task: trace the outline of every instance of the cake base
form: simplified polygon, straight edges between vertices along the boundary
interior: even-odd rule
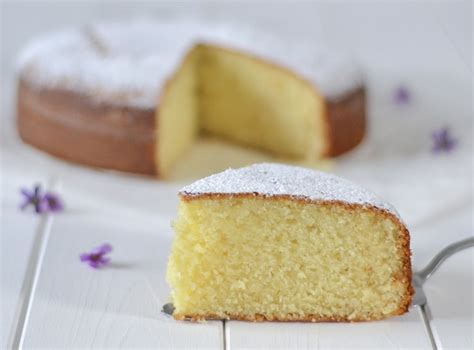
[[[89,166],[148,175],[156,175],[156,170],[154,158],[155,146],[155,123],[154,110],[141,109],[94,103],[91,98],[71,91],[36,88],[21,80],[18,85],[17,110],[17,126],[21,139],[27,143],[54,156],[73,162]]]
[[[76,92],[58,89],[37,88],[20,79],[18,86],[17,107],[17,125],[20,137],[24,142],[50,154],[68,161],[89,166],[154,176],[160,176],[156,161],[156,130],[154,110],[120,106],[96,102],[90,97]],[[366,127],[366,103],[365,90],[361,88],[337,102],[327,101],[326,106],[329,145],[327,156],[336,156],[346,152],[360,143],[364,136]]]
[[[385,319],[386,317],[356,318],[350,319],[346,317],[332,317],[317,315],[306,315],[302,316],[298,315],[288,315],[285,317],[274,316],[272,317],[261,315],[247,316],[235,314],[231,314],[224,318],[226,320],[246,321],[255,322],[310,322],[314,323],[323,322],[364,322]],[[173,314],[173,318],[177,320],[184,321],[182,320],[197,322],[207,320],[223,320],[223,318],[213,314],[199,315],[187,315]],[[399,310],[399,311],[388,316],[394,316],[401,315],[408,312],[408,307]]]

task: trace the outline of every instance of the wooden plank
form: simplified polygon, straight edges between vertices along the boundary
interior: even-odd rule
[[[191,348],[202,348],[217,349],[223,346],[222,321],[198,324],[176,321],[160,312],[162,305],[169,301],[169,290],[165,280],[165,272],[171,239],[169,222],[150,216],[147,221],[144,217],[134,220],[128,217],[100,215],[89,213],[78,214],[73,209],[56,219],[52,229],[46,254],[21,345],[25,347],[94,348],[110,347]],[[102,270],[94,270],[79,261],[78,255],[104,242],[113,244],[112,265]]]
[[[409,348],[424,349],[429,349],[430,345],[418,309],[414,308],[406,315],[382,321],[359,323],[252,323],[233,321],[226,323],[228,345],[228,349],[269,349],[273,348],[292,349],[328,349],[332,348],[389,349]]]
[[[20,187],[31,187],[36,183],[47,184],[47,176],[43,173],[32,171],[25,171],[18,162],[8,157],[2,152],[1,188],[0,238],[0,310],[2,310],[0,318],[0,348],[7,347],[12,341],[17,325],[20,320],[21,310],[27,298],[24,281],[30,255],[36,239],[42,218],[31,211],[22,212],[19,208],[21,197],[19,191]]]

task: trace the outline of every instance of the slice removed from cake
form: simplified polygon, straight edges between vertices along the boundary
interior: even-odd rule
[[[163,89],[155,116],[156,135],[155,154],[156,172],[163,178],[168,178],[177,162],[192,146],[200,133],[218,137],[289,159],[311,161],[344,153],[361,142],[365,132],[365,93],[362,86],[350,91],[340,99],[337,108],[332,100],[325,97],[313,83],[286,67],[247,52],[201,43],[192,47]]]
[[[329,174],[298,167],[273,164],[259,164],[235,170],[231,169],[200,180],[182,189],[179,194],[180,200],[178,217],[174,224],[175,236],[166,276],[172,288],[172,299],[175,309],[173,316],[177,319],[219,319],[299,321],[356,321],[375,320],[405,313],[410,305],[412,296],[409,233],[395,209],[368,191],[348,181]]]

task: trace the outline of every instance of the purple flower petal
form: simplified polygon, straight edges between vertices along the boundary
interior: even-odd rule
[[[39,214],[42,214],[47,212],[48,210],[48,206],[46,202],[45,202],[43,198],[41,198],[39,199],[34,201],[35,212]]]
[[[48,210],[52,212],[58,212],[62,211],[64,207],[62,202],[60,198],[56,195],[51,193],[46,193],[43,198],[46,203]]]
[[[23,196],[23,201],[20,205],[20,209],[23,210],[33,202],[34,198],[34,194],[27,189],[26,188],[22,188],[21,187],[20,192]]]
[[[93,269],[98,269],[100,266],[98,262],[94,261],[89,261],[88,263],[90,267],[95,268]]]
[[[20,191],[23,196],[27,198],[25,199],[30,199],[34,196],[33,195],[29,190],[25,188],[21,188]]]
[[[100,268],[106,265],[110,262],[110,258],[104,255],[112,251],[112,247],[109,243],[105,243],[100,246],[95,248],[89,253],[85,253],[81,254],[79,258],[83,262],[87,262],[88,265],[93,268],[96,269]]]
[[[80,255],[80,260],[83,262],[88,261],[90,257],[90,255],[86,253],[84,253]]]
[[[36,184],[34,187],[34,196],[39,197],[41,193],[41,186],[40,184]]]
[[[25,210],[28,206],[32,206],[37,214],[41,214],[51,212],[58,212],[64,209],[63,203],[57,195],[50,193],[43,194],[41,189],[41,185],[36,184],[31,192],[26,188],[21,188],[20,191],[23,197],[23,201],[20,205],[20,209]]]
[[[393,100],[395,104],[402,105],[408,104],[410,102],[411,98],[409,90],[404,86],[399,86],[395,91],[393,96]]]
[[[101,254],[106,254],[112,251],[113,249],[113,248],[110,244],[106,243],[106,244],[101,245],[98,249]]]
[[[432,135],[433,144],[432,147],[432,152],[437,153],[445,152],[449,152],[453,150],[456,146],[458,142],[455,138],[451,135],[449,127],[445,127],[440,129],[433,132]]]
[[[26,209],[30,204],[30,200],[26,199],[20,204],[19,208],[22,210]]]

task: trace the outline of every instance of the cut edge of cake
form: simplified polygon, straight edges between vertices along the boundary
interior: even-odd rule
[[[362,142],[365,132],[365,87],[359,87],[334,101],[325,97],[313,83],[289,68],[249,52],[206,42],[197,42],[187,53],[171,77],[167,80],[159,98],[159,102],[155,114],[155,122],[157,133],[155,157],[156,173],[166,179],[172,170],[174,163],[168,161],[168,152],[163,152],[164,147],[173,149],[176,139],[183,140],[183,133],[176,127],[172,127],[175,135],[169,135],[162,126],[163,120],[167,125],[178,115],[180,120],[192,120],[192,126],[186,128],[189,139],[179,143],[184,145],[181,151],[172,150],[175,154],[171,157],[178,160],[183,153],[192,146],[193,141],[203,132],[234,141],[240,145],[254,147],[274,155],[295,159],[315,160],[326,157],[334,157],[354,148]],[[182,82],[185,69],[192,75],[192,83],[178,96],[189,106],[188,99],[193,101],[192,107],[183,110],[181,105],[176,107],[182,114],[164,115],[170,100],[177,100],[174,90]],[[223,83],[216,80],[227,78],[228,85],[235,90],[230,96],[218,86]],[[252,78],[259,74],[262,78],[251,83],[245,79],[253,70]],[[217,74],[218,79],[209,78],[209,72],[220,70],[229,74]],[[237,110],[249,105],[256,107],[242,112]],[[274,84],[261,84],[263,80],[274,81]],[[249,117],[247,118],[232,118],[233,114]],[[213,58],[217,63],[209,63]],[[171,143],[162,140],[171,139]],[[297,108],[303,109],[296,113]],[[286,79],[286,84],[281,83]]]
[[[391,277],[402,286],[403,294],[396,308],[388,314],[370,315],[366,317],[345,317],[314,314],[287,314],[283,316],[267,315],[263,314],[245,315],[234,313],[218,314],[210,312],[205,314],[176,311],[173,316],[179,320],[188,319],[192,320],[215,319],[231,319],[251,321],[306,321],[311,322],[338,321],[365,321],[383,319],[391,316],[400,315],[408,311],[414,291],[411,282],[412,273],[411,266],[410,237],[409,232],[399,215],[393,207],[375,197],[368,191],[348,181],[335,176],[302,168],[272,164],[258,164],[235,170],[230,169],[226,171],[203,179],[183,188],[179,193],[179,198],[183,204],[201,200],[244,199],[257,199],[274,202],[281,201],[289,201],[295,203],[341,208],[355,213],[359,210],[370,212],[389,220],[397,227],[397,237],[396,246],[398,257],[401,262],[401,268]],[[267,170],[275,171],[282,170],[287,173],[293,171],[305,173],[311,172],[316,175],[331,180],[341,181],[347,186],[346,190],[356,189],[355,193],[350,194],[355,198],[352,203],[347,197],[343,200],[329,198],[334,195],[326,193],[320,196],[325,198],[315,198],[314,192],[305,196],[300,193],[295,194],[273,193],[277,192],[291,192],[282,188],[285,182],[271,184],[275,189],[280,185],[280,190],[273,191],[257,190],[259,186],[254,184],[253,192],[251,186],[239,190],[235,188],[241,186],[243,179],[234,184],[229,177],[229,174],[235,174],[246,169],[250,171]],[[215,186],[215,181],[221,182],[223,187]],[[167,276],[170,281],[170,269]],[[216,190],[209,190],[212,186]],[[294,178],[298,178],[297,174]]]
[[[283,317],[274,317],[270,318],[264,315],[257,314],[252,317],[236,314],[227,314],[225,319],[231,320],[252,321],[256,322],[265,321],[293,321],[316,322],[354,322],[378,320],[393,316],[402,315],[408,311],[411,304],[414,291],[411,283],[412,275],[411,263],[410,238],[408,230],[398,217],[386,210],[371,206],[363,206],[359,204],[351,204],[341,201],[314,201],[297,198],[290,196],[274,196],[270,197],[258,194],[241,194],[237,195],[227,194],[214,194],[188,195],[180,193],[180,198],[184,201],[190,201],[204,199],[241,198],[258,198],[277,201],[287,199],[308,204],[327,205],[337,205],[348,209],[363,208],[373,211],[388,218],[397,224],[400,230],[399,251],[402,258],[402,264],[403,277],[400,279],[406,287],[405,297],[395,312],[387,314],[382,317],[372,318],[329,317],[309,314],[302,317],[296,314]],[[212,320],[219,320],[224,318],[222,316],[210,313],[206,314],[174,313],[173,316],[176,320],[189,320],[193,321]]]

